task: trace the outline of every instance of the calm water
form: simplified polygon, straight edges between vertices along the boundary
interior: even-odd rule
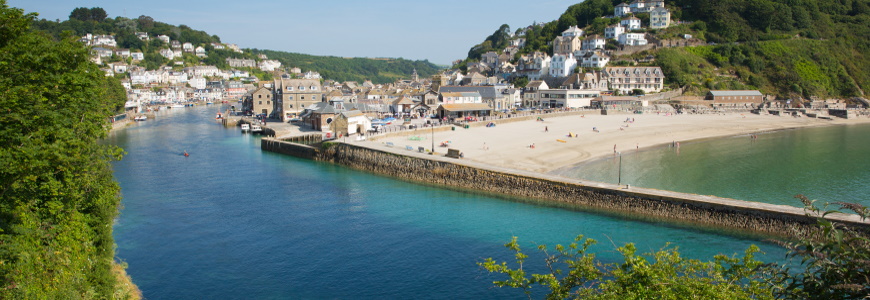
[[[870,150],[870,125],[847,125],[779,131],[760,135],[754,140],[747,136],[742,136],[695,142],[682,142],[679,148],[665,147],[648,150],[623,152],[622,161],[622,182],[637,186],[755,201],[796,206],[803,206],[793,195],[801,194],[822,201],[844,201],[870,205],[870,200],[867,196],[870,191],[870,160],[866,158]],[[568,177],[616,183],[619,175],[619,158],[611,158],[558,170],[553,173]]]
[[[148,299],[318,299],[322,298],[379,299],[490,299],[525,298],[520,291],[491,288],[491,281],[504,278],[487,275],[475,263],[491,256],[505,261],[512,256],[502,245],[515,235],[532,255],[534,243],[567,243],[580,233],[600,241],[593,249],[601,259],[611,263],[619,258],[614,246],[634,241],[642,251],[657,250],[670,241],[689,257],[708,260],[715,254],[741,253],[750,243],[762,246],[767,261],[783,259],[784,251],[753,238],[727,235],[709,230],[643,222],[417,185],[325,164],[260,151],[258,138],[219,126],[213,119],[216,107],[198,107],[164,111],[141,125],[112,133],[109,141],[127,150],[124,160],[115,164],[115,176],[122,186],[124,208],[115,226],[117,256],[129,264],[128,271]],[[542,257],[533,254],[529,261],[539,263]],[[192,154],[185,159],[183,150]]]

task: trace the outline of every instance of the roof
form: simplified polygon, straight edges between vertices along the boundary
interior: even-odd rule
[[[451,97],[481,97],[480,93],[474,92],[448,92],[446,93],[442,93],[442,96]]]
[[[445,104],[441,105],[441,108],[446,111],[471,111],[488,110],[492,110],[487,103],[466,103],[464,104]]]
[[[413,100],[409,99],[411,98],[406,97],[402,96],[404,97],[401,97],[392,102],[392,105],[403,105],[414,104]]]
[[[709,93],[714,96],[763,96],[762,93],[757,90],[724,90],[712,91],[712,89]]]
[[[480,97],[490,99],[498,98],[500,96],[495,86],[442,86],[439,90],[440,94],[449,93],[467,93],[474,92],[478,93]]]
[[[353,110],[349,111],[345,111],[340,114],[346,118],[348,118],[361,116],[365,115],[359,110]]]

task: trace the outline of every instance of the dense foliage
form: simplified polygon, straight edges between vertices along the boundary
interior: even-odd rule
[[[35,14],[24,15],[21,9],[8,8],[5,0],[0,0],[0,61],[0,126],[0,299],[53,299],[112,298],[115,292],[115,279],[110,270],[113,260],[112,224],[119,202],[119,187],[113,179],[109,162],[120,158],[122,150],[96,143],[108,132],[108,117],[124,105],[125,93],[117,79],[105,77],[96,65],[90,62],[88,50],[72,37],[57,41],[46,35],[28,29]]]
[[[416,69],[420,78],[426,78],[438,72],[442,68],[426,60],[420,61],[411,61],[400,58],[395,59],[348,58],[329,56],[318,56],[269,50],[248,49],[252,53],[262,53],[273,59],[280,61],[286,67],[298,67],[304,72],[309,70],[319,72],[323,78],[329,79],[341,82],[346,81],[353,81],[362,82],[370,79],[374,84],[394,82],[398,79],[411,79],[410,75]]]
[[[760,250],[755,246],[750,246],[741,257],[718,255],[708,262],[683,258],[676,248],[665,248],[654,253],[638,255],[632,243],[617,249],[623,256],[623,263],[601,263],[589,249],[596,241],[579,236],[568,246],[556,245],[552,254],[545,245],[537,246],[544,256],[543,267],[537,266],[544,273],[530,273],[534,265],[526,262],[529,256],[522,252],[516,237],[504,246],[514,252],[515,266],[489,258],[477,264],[490,272],[506,275],[506,279],[493,281],[496,287],[520,288],[531,300],[535,286],[545,288],[547,299],[812,299],[865,299],[870,296],[870,244],[865,231],[858,231],[843,224],[828,220],[826,216],[839,211],[825,211],[804,196],[797,195],[804,204],[808,215],[816,217],[819,235],[800,238],[794,242],[773,241],[789,249],[786,260],[782,265],[762,263],[753,257]],[[857,214],[863,221],[870,217],[868,208],[857,204],[838,202],[836,204]]]

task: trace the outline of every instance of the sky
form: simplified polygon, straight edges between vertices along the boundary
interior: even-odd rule
[[[38,18],[52,20],[67,20],[72,10],[78,7],[102,7],[111,19],[118,16],[134,19],[142,15],[150,16],[156,21],[176,25],[185,25],[220,37],[222,42],[238,44],[242,48],[255,48],[318,55],[349,57],[386,57],[428,61],[442,65],[449,65],[452,61],[465,58],[469,49],[497,30],[503,24],[508,24],[512,31],[539,22],[556,20],[570,6],[581,1],[549,0],[516,0],[482,1],[442,0],[436,1],[380,0],[359,1],[343,0],[234,0],[171,0],[8,0],[8,6],[39,13]]]

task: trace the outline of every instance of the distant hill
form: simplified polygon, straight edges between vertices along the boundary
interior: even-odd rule
[[[414,61],[402,59],[392,59],[344,58],[293,53],[270,50],[244,49],[244,45],[239,45],[246,51],[239,53],[224,49],[215,49],[209,44],[222,42],[220,37],[182,25],[177,26],[159,22],[148,16],[141,16],[135,20],[122,17],[104,18],[105,14],[100,8],[93,8],[104,15],[93,18],[94,14],[82,13],[78,7],[71,15],[70,19],[65,21],[35,20],[32,25],[33,29],[45,32],[59,39],[67,35],[82,36],[88,33],[95,34],[114,34],[119,47],[143,51],[146,59],[138,64],[152,71],[170,62],[159,54],[159,50],[169,47],[153,37],[163,34],[182,43],[188,42],[206,48],[209,57],[201,59],[191,54],[185,54],[183,60],[187,66],[197,64],[214,65],[222,69],[230,69],[225,60],[229,57],[234,58],[245,58],[259,60],[256,54],[265,54],[270,59],[278,60],[287,68],[298,67],[304,71],[312,71],[319,72],[323,78],[339,81],[359,81],[370,80],[375,83],[388,83],[400,79],[410,79],[415,68],[421,78],[426,78],[436,73],[443,68],[426,61]],[[238,68],[250,71],[262,79],[270,79],[273,75],[254,69]],[[152,37],[150,41],[142,41],[133,33],[146,32]]]
[[[672,87],[685,86],[690,92],[702,93],[710,89],[751,88],[786,97],[802,96],[839,97],[859,96],[870,89],[870,23],[870,0],[665,0],[665,5],[672,11],[672,18],[683,22],[661,31],[648,31],[653,37],[663,39],[678,38],[683,34],[690,34],[707,42],[708,46],[651,50],[638,56],[655,55],[656,62],[668,76],[667,81]],[[603,34],[603,28],[616,20],[601,17],[612,15],[614,6],[625,1],[617,0],[588,0],[569,7],[556,21],[519,30],[527,40],[521,54],[537,51],[552,52],[548,44],[564,30],[573,25],[585,28],[589,34]],[[486,51],[500,51],[507,43],[493,44],[502,39],[498,36],[501,29],[470,50],[468,60],[475,60]],[[613,63],[623,59],[630,61],[637,57],[614,58]],[[638,14],[639,19],[648,20],[648,14]]]
[[[426,78],[439,72],[442,68],[426,60],[422,61],[414,61],[402,59],[391,59],[379,58],[375,59],[365,58],[348,58],[329,56],[318,56],[269,50],[249,49],[250,52],[257,54],[265,54],[271,59],[275,59],[281,61],[283,65],[297,67],[303,70],[314,70],[319,72],[323,78],[339,81],[355,81],[359,82],[370,80],[375,83],[385,83],[394,82],[398,79],[409,79],[415,68],[421,78]]]

